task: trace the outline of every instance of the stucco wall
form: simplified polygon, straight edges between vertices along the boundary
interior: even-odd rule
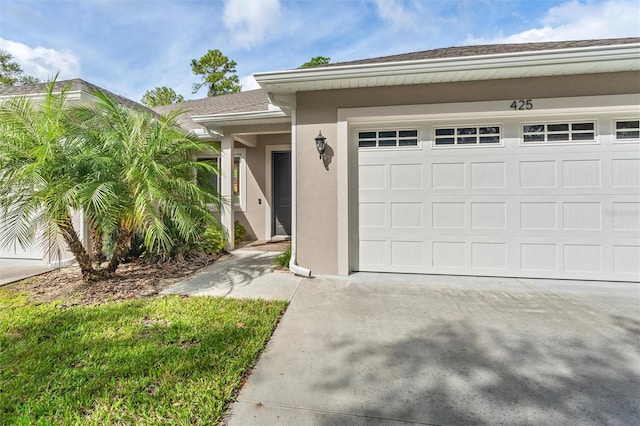
[[[336,274],[338,262],[337,191],[337,163],[343,159],[330,156],[336,151],[337,129],[337,109],[342,108],[484,101],[528,98],[532,99],[636,93],[640,84],[640,73],[636,72],[486,81],[481,82],[444,83],[424,85],[304,92],[297,93],[297,162],[298,184],[297,204],[298,208],[298,263],[312,270],[314,274]],[[321,131],[327,139],[330,162],[327,167],[319,160],[313,138]]]

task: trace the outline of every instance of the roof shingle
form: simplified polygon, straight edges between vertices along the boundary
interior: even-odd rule
[[[152,110],[141,104],[123,96],[116,94],[98,86],[81,79],[74,79],[70,80],[63,80],[54,82],[54,92],[60,92],[65,86],[69,85],[69,91],[82,91],[89,94],[93,92],[102,92],[114,98],[120,103],[125,106],[139,110],[148,111],[156,114]],[[44,93],[49,82],[40,83],[18,86],[0,86],[0,96],[15,96],[37,94]]]
[[[333,63],[326,65],[320,65],[316,68],[325,67],[396,62],[461,57],[501,54],[532,51],[551,50],[616,45],[635,43],[640,43],[640,38],[635,37],[627,38],[601,39],[527,43],[478,45],[450,47],[372,58],[357,60]]]
[[[154,107],[152,109],[159,114],[164,114],[173,111],[179,110],[184,112],[178,118],[178,123],[185,128],[205,128],[191,119],[192,116],[214,114],[235,113],[265,111],[269,109],[269,101],[266,90],[259,89],[231,94],[181,102],[180,103]]]

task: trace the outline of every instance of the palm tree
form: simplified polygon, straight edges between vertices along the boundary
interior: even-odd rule
[[[81,191],[73,161],[82,151],[82,146],[75,139],[68,137],[66,120],[69,112],[66,96],[68,87],[63,88],[59,94],[54,93],[55,80],[47,85],[43,99],[36,104],[26,97],[17,97],[6,100],[0,106],[0,217],[3,221],[0,225],[0,243],[4,246],[15,244],[26,246],[35,240],[50,253],[61,250],[60,236],[78,261],[86,277],[94,273],[89,257],[73,224],[74,212],[82,208],[82,204],[79,195]]]
[[[221,207],[220,197],[214,190],[201,186],[193,173],[217,173],[213,165],[193,160],[193,153],[214,149],[178,128],[175,121],[180,110],[169,116],[155,116],[151,112],[127,108],[107,95],[97,92],[93,94],[98,100],[92,105],[69,106],[66,97],[67,88],[55,95],[53,81],[48,85],[42,101],[36,105],[24,97],[8,99],[0,107],[0,217],[5,217],[4,223],[0,224],[0,243],[26,245],[41,233],[49,246],[62,239],[76,258],[85,280],[95,280],[111,276],[129,249],[134,234],[141,234],[148,252],[166,256],[178,241],[194,242],[201,236],[204,226],[220,226],[210,210],[211,206]],[[82,211],[94,234],[99,236],[116,235],[110,262],[103,268],[94,265],[73,224],[73,216],[76,211]]]
[[[203,187],[193,173],[217,173],[211,164],[194,160],[193,153],[213,151],[213,147],[180,129],[174,120],[183,111],[177,111],[167,116],[156,116],[148,111],[127,108],[106,94],[95,92],[95,104],[73,107],[72,134],[83,142],[85,156],[78,164],[88,181],[83,184],[85,191],[82,196],[85,214],[101,235],[117,235],[113,251],[105,272],[109,274],[113,273],[124,255],[128,252],[134,234],[141,234],[147,251],[160,255],[168,255],[176,241],[196,242],[206,226],[220,226],[210,209],[211,205],[220,208],[220,197],[211,187]]]

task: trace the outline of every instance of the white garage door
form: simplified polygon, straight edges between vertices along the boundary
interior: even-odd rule
[[[358,147],[358,247],[354,269],[362,271],[398,272],[638,281],[640,277],[640,131],[637,117],[600,116],[535,117],[474,122],[455,120],[429,123],[368,125],[353,129],[351,135]]]
[[[35,242],[25,247],[15,240],[12,240],[9,244],[5,244],[4,238],[0,238],[0,259],[18,259],[41,260],[43,259],[43,249]],[[1,228],[4,224],[3,218],[0,216],[0,236],[3,235],[2,228]]]
[[[35,242],[23,247],[16,239],[11,239],[7,243],[6,238],[7,230],[4,228],[8,226],[4,216],[0,216],[0,259],[14,259],[43,260],[43,248]]]
[[[19,244],[6,247],[0,247],[0,259],[4,258],[9,259],[23,259],[38,260],[42,260],[43,256],[41,248],[35,247],[30,247],[24,248]]]

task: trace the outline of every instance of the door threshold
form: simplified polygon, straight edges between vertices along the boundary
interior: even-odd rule
[[[291,236],[287,236],[273,236],[269,242],[274,242],[289,241],[291,240]]]

